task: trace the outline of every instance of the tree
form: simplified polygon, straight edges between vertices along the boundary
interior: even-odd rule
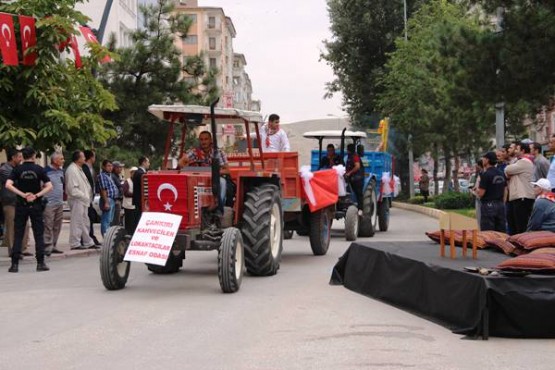
[[[0,11],[17,15],[33,15],[36,19],[37,44],[34,50],[39,54],[35,66],[7,66],[0,64],[0,141],[4,147],[30,144],[38,149],[48,151],[58,146],[68,149],[90,147],[97,143],[104,143],[115,134],[110,121],[103,118],[102,113],[116,108],[114,97],[93,76],[92,70],[98,66],[98,60],[108,52],[101,47],[92,47],[91,56],[83,56],[83,67],[78,70],[70,60],[65,61],[61,59],[58,45],[63,44],[69,36],[78,32],[76,26],[87,22],[88,18],[73,8],[79,0],[19,0],[6,4],[0,4]],[[21,45],[19,33],[18,18],[14,17],[18,45]]]
[[[464,55],[476,52],[465,43],[468,34],[484,32],[476,19],[468,15],[468,9],[463,5],[442,0],[432,0],[418,11],[409,23],[409,41],[398,37],[396,51],[390,54],[390,58],[386,66],[386,72],[381,80],[383,91],[379,96],[379,107],[384,114],[390,115],[392,124],[405,136],[411,133],[416,152],[441,150],[445,159],[446,172],[445,179],[448,183],[451,175],[451,159],[455,158],[455,189],[458,184],[456,180],[460,153],[476,151],[485,146],[493,128],[486,123],[493,122],[491,107],[483,102],[477,91],[468,87],[469,71],[460,61]]]
[[[383,68],[387,60],[387,53],[395,51],[395,38],[403,33],[404,27],[403,0],[327,0],[331,25],[332,39],[325,41],[326,51],[320,55],[332,68],[336,78],[327,85],[327,97],[339,91],[343,92],[344,104],[355,122],[362,120],[376,112],[376,98],[382,90],[378,83],[378,79],[384,72]],[[407,6],[409,15],[425,1],[421,0],[407,0]]]
[[[160,0],[157,5],[141,6],[140,11],[144,20],[144,27],[132,33],[131,37],[134,43],[133,47],[116,49],[120,59],[103,67],[99,72],[100,79],[115,95],[120,109],[106,116],[115,123],[118,135],[110,142],[110,146],[115,146],[131,152],[150,155],[163,148],[169,125],[165,125],[146,111],[150,104],[168,104],[177,103],[207,105],[219,95],[215,80],[218,71],[214,69],[207,69],[204,64],[202,55],[187,57],[183,63],[181,53],[175,46],[176,37],[185,38],[192,22],[186,15],[174,12],[173,1]]]

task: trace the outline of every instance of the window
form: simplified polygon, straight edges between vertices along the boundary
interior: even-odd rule
[[[212,50],[216,50],[216,39],[217,38],[211,37],[209,39],[209,49]]]
[[[182,38],[184,44],[195,45],[198,43],[198,36],[196,35],[187,35],[187,36]]]
[[[209,61],[209,67],[212,69],[217,68],[217,65],[216,58],[210,58]]]
[[[211,15],[208,19],[208,28],[211,29],[215,29],[216,27],[216,18],[212,16]]]

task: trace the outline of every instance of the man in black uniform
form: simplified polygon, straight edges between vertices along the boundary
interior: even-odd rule
[[[147,157],[141,156],[138,161],[139,167],[134,173],[132,178],[133,188],[133,192],[132,203],[135,207],[135,217],[134,221],[133,230],[126,230],[130,233],[133,233],[137,226],[140,220],[142,213],[142,185],[142,178],[144,174],[148,171],[150,165],[150,161]]]
[[[484,170],[480,176],[479,188],[476,193],[480,199],[481,206],[480,211],[481,212],[480,225],[482,231],[491,230],[503,232],[507,232],[506,225],[506,218],[505,205],[503,201],[506,184],[506,180],[503,172],[495,166],[497,162],[497,157],[495,152],[487,152],[482,158],[482,162]]]
[[[44,203],[42,197],[52,189],[52,185],[49,178],[43,168],[35,164],[36,153],[33,148],[27,147],[22,150],[24,162],[19,166],[15,168],[6,183],[6,188],[14,193],[18,196],[16,205],[14,225],[14,232],[15,236],[12,254],[12,262],[9,272],[18,272],[18,265],[22,247],[22,242],[26,224],[29,218],[31,219],[32,228],[36,246],[37,271],[48,271],[49,267],[45,263],[44,240],[43,235],[44,231],[43,218]]]

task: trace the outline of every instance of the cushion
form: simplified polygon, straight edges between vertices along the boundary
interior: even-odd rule
[[[519,254],[516,246],[507,240],[499,239],[490,239],[487,245],[499,250],[508,255],[513,254]]]
[[[487,248],[491,241],[502,240],[502,241],[506,240],[509,236],[505,233],[494,231],[479,231],[477,234],[477,248],[482,249]],[[463,239],[461,230],[450,231],[446,230],[445,232],[446,240],[446,244],[450,243],[449,242],[450,232],[453,232],[454,234],[455,245],[462,246],[462,239]],[[440,244],[440,236],[441,230],[430,232],[424,233],[432,240]],[[472,245],[472,231],[468,230],[467,233],[467,245],[470,246]]]
[[[539,248],[531,251],[530,254],[546,253],[549,254],[555,254],[555,248],[553,247],[548,247],[546,248]]]
[[[498,269],[503,270],[526,270],[546,272],[551,272],[555,273],[555,255],[547,253],[537,253],[535,254],[527,254],[515,257],[504,261],[497,266]]]
[[[540,248],[549,247],[555,247],[555,233],[548,231],[531,231],[523,233],[510,236],[508,240],[509,241],[514,244],[520,246],[524,249],[529,250]]]

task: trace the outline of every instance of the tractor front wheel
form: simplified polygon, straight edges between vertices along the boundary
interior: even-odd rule
[[[364,193],[363,200],[363,213],[362,217],[360,221],[359,232],[359,237],[373,237],[375,233],[375,223],[377,215],[377,207],[376,188],[376,184],[374,180],[371,180],[366,189]]]
[[[218,254],[218,275],[221,289],[225,293],[233,293],[238,291],[241,285],[245,265],[243,241],[240,230],[233,227],[231,227],[224,230]]]
[[[329,213],[326,209],[322,209],[310,214],[309,218],[310,222],[310,229],[309,236],[311,248],[314,255],[325,255],[328,251],[331,235],[331,223]]]
[[[129,240],[126,236],[126,231],[123,227],[117,226],[110,227],[105,236],[100,255],[100,271],[102,282],[106,289],[111,290],[118,290],[124,288],[128,279],[130,268],[130,262],[123,260],[129,244]]]
[[[347,241],[356,241],[359,231],[359,221],[358,208],[353,205],[348,207],[345,217],[345,237]]]

